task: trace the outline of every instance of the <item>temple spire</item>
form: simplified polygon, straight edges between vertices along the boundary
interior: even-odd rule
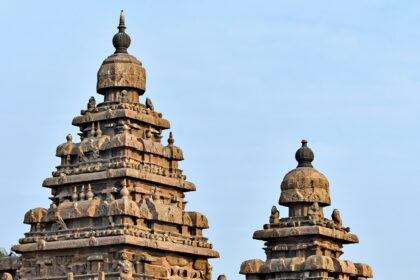
[[[129,35],[125,32],[126,27],[125,24],[125,14],[123,10],[121,10],[120,17],[120,19],[118,29],[118,33],[114,35],[113,40],[113,44],[116,49],[115,53],[127,53],[127,50],[131,43],[131,39]]]

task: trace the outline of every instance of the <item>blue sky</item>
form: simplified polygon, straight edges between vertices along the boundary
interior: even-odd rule
[[[0,0],[0,24],[3,28],[0,43],[0,72],[2,107],[0,111],[2,156],[0,161],[2,201],[0,208],[0,244],[9,249],[29,228],[22,224],[24,213],[31,208],[49,205],[49,192],[40,185],[60,161],[54,156],[56,146],[64,141],[67,133],[77,134],[77,129],[71,126],[71,120],[95,93],[96,73],[101,63],[113,50],[111,39],[116,30],[120,9],[126,10],[127,28],[133,43],[128,51],[141,60],[147,71],[147,96],[153,100],[156,109],[170,120],[177,145],[183,148],[185,157],[182,168],[190,181],[196,183],[198,191],[187,195],[187,209],[199,211],[207,215],[211,228],[205,232],[221,255],[221,259],[213,260],[214,277],[224,272],[230,279],[243,279],[238,273],[241,262],[251,258],[264,258],[262,241],[252,240],[252,234],[268,221],[271,206],[277,204],[282,177],[295,166],[294,154],[304,137],[316,155],[314,166],[329,178],[333,205],[325,210],[328,216],[334,207],[340,209],[344,224],[360,237],[360,244],[345,247],[343,258],[370,264],[374,270],[376,279],[409,279],[416,273],[420,209],[418,203],[420,188],[417,144],[420,140],[420,39],[420,3],[416,1],[159,1],[34,1]],[[281,215],[286,215],[286,209],[280,208]]]

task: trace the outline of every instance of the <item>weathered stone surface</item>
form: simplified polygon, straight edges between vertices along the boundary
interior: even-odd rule
[[[49,208],[33,208],[25,214],[24,223],[29,224],[30,229],[12,250],[22,256],[0,258],[0,274],[5,279],[77,279],[81,280],[96,279],[104,280],[165,279],[211,279],[212,268],[207,259],[220,256],[203,235],[203,229],[208,228],[207,218],[198,212],[186,211],[185,192],[195,191],[195,185],[187,180],[178,164],[183,158],[182,150],[176,146],[171,132],[166,145],[162,143],[162,131],[170,127],[169,121],[162,118],[162,114],[155,111],[152,101],[148,98],[146,104],[142,104],[139,98],[145,91],[145,71],[140,61],[126,52],[131,40],[125,32],[124,18],[121,14],[119,33],[114,36],[113,43],[117,51],[105,60],[98,73],[98,93],[104,95],[104,101],[98,104],[93,96],[89,98],[86,110],[81,110],[81,115],[73,118],[73,124],[80,128],[80,142],[68,134],[65,142],[57,147],[56,155],[62,160],[50,178],[45,179],[43,186],[51,189],[51,204]]]
[[[264,225],[264,229],[255,232],[253,238],[265,241],[265,250],[267,257],[267,261],[255,260],[250,260],[242,263],[240,273],[246,275],[246,280],[299,279],[316,279],[323,280],[336,279],[359,280],[374,277],[371,268],[364,264],[355,264],[350,261],[340,259],[343,245],[347,244],[358,243],[358,237],[350,233],[350,229],[343,226],[343,222],[339,211],[335,208],[330,219],[324,217],[323,207],[330,205],[329,184],[327,178],[312,166],[314,155],[307,145],[307,141],[302,141],[302,147],[295,153],[298,164],[297,168],[286,174],[281,185],[281,194],[279,204],[289,207],[289,216],[281,218],[279,212],[275,206],[272,207],[268,225]]]
[[[261,268],[264,264],[265,263],[261,260],[257,259],[253,259],[253,260],[244,261],[241,265],[240,269],[240,273],[245,274],[255,274],[260,273]]]
[[[146,75],[145,70],[142,66],[141,62],[131,55],[123,53],[117,53],[108,57],[102,64],[98,72],[98,76],[97,91],[100,93],[103,89],[114,88],[119,87],[124,88],[128,87],[138,89],[144,92],[146,88]]]
[[[315,169],[310,167],[300,167],[291,171],[285,176],[281,185],[281,190],[282,190],[279,202],[282,205],[286,206],[291,203],[300,202],[308,202],[312,203],[316,202],[321,205],[330,205],[331,203],[329,193],[329,183],[326,177],[321,173]]]

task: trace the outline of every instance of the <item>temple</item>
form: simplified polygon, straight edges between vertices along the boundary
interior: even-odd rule
[[[185,193],[196,190],[195,184],[189,182],[178,165],[183,158],[182,150],[176,146],[171,132],[164,144],[162,132],[170,128],[170,123],[157,111],[148,97],[143,104],[140,100],[146,89],[146,74],[141,62],[127,52],[131,39],[126,32],[125,19],[122,11],[117,33],[112,39],[116,52],[104,60],[97,74],[97,92],[103,96],[103,101],[97,104],[95,97],[91,97],[79,116],[74,117],[72,124],[80,128],[80,143],[71,135],[67,135],[65,142],[57,147],[56,155],[62,160],[50,178],[45,179],[42,186],[51,189],[51,205],[47,208],[30,209],[24,216],[24,222],[31,228],[12,250],[20,255],[0,258],[0,274],[3,279],[81,279],[120,279],[124,280],[139,279],[197,279],[210,280],[212,269],[208,259],[220,257],[202,233],[208,226],[208,220],[202,213],[186,211]]]
[[[344,226],[339,211],[335,208],[330,219],[324,217],[324,207],[331,205],[329,190],[329,183],[326,177],[311,165],[315,155],[307,145],[307,141],[303,140],[301,148],[297,150],[295,157],[298,163],[298,167],[286,174],[281,185],[281,192],[279,204],[289,209],[288,217],[281,218],[279,211],[276,206],[272,207],[269,222],[263,229],[255,232],[252,238],[265,241],[266,261],[255,259],[243,262],[240,269],[240,273],[246,275],[246,280],[266,280],[270,279],[289,280],[307,279],[316,280],[363,280],[374,277],[372,271],[368,265],[349,261],[341,259],[343,245],[358,243],[358,237],[350,232],[350,228]]]

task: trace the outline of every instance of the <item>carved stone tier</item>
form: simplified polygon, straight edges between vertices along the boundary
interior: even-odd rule
[[[99,181],[111,179],[116,179],[120,178],[127,177],[138,179],[152,183],[158,183],[162,185],[173,187],[181,190],[185,192],[190,191],[195,191],[196,189],[195,185],[192,183],[184,180],[184,178],[174,178],[162,176],[148,172],[129,168],[111,169],[104,171],[95,172],[95,168],[92,168],[92,173],[87,173],[76,175],[56,177],[48,178],[44,180],[43,185],[45,187],[56,187],[64,185],[75,184],[79,185],[87,181]]]
[[[273,239],[277,239],[278,242],[283,238],[293,238],[296,243],[296,238],[317,236],[325,238],[330,238],[339,241],[343,244],[350,244],[359,242],[358,237],[355,235],[342,230],[332,229],[320,226],[297,226],[299,227],[285,228],[281,228],[267,229],[261,230],[254,232],[253,238],[259,240],[263,240],[267,241]]]
[[[166,252],[173,252],[192,255],[204,256],[214,258],[220,257],[218,253],[210,248],[212,246],[206,243],[206,239],[198,240],[177,239],[167,235],[162,234],[142,233],[137,232],[132,228],[128,228],[126,229],[115,230],[115,235],[100,237],[100,232],[92,234],[92,232],[86,232],[83,238],[66,240],[56,240],[46,241],[42,246],[42,251],[70,249],[74,248],[103,246],[122,245],[132,245],[141,247],[150,248]],[[13,251],[18,253],[37,252],[41,252],[39,242],[34,243],[22,243],[13,247]],[[143,235],[146,237],[144,238],[130,235]],[[53,236],[48,239],[55,239]],[[91,241],[93,236],[95,241]]]
[[[83,113],[85,114],[76,117],[72,120],[73,125],[80,126],[100,121],[107,121],[124,118],[129,120],[142,122],[146,124],[156,126],[161,128],[166,129],[170,128],[170,124],[168,120],[161,118],[161,113],[154,112],[147,109],[143,104],[125,103],[117,103],[119,104],[109,105],[99,104],[98,107],[90,110],[84,110]]]
[[[359,280],[365,278],[372,278],[373,274],[372,270],[368,265],[357,263],[352,263],[351,261],[343,260],[336,258],[324,256],[313,255],[307,258],[303,257],[285,258],[270,259],[265,262],[256,259],[243,262],[240,269],[240,273],[247,275],[247,279],[317,279],[321,280],[350,279],[355,279]],[[342,277],[340,278],[330,277],[330,275],[346,275],[347,278]],[[273,275],[271,278],[265,278],[263,277],[268,274]]]

